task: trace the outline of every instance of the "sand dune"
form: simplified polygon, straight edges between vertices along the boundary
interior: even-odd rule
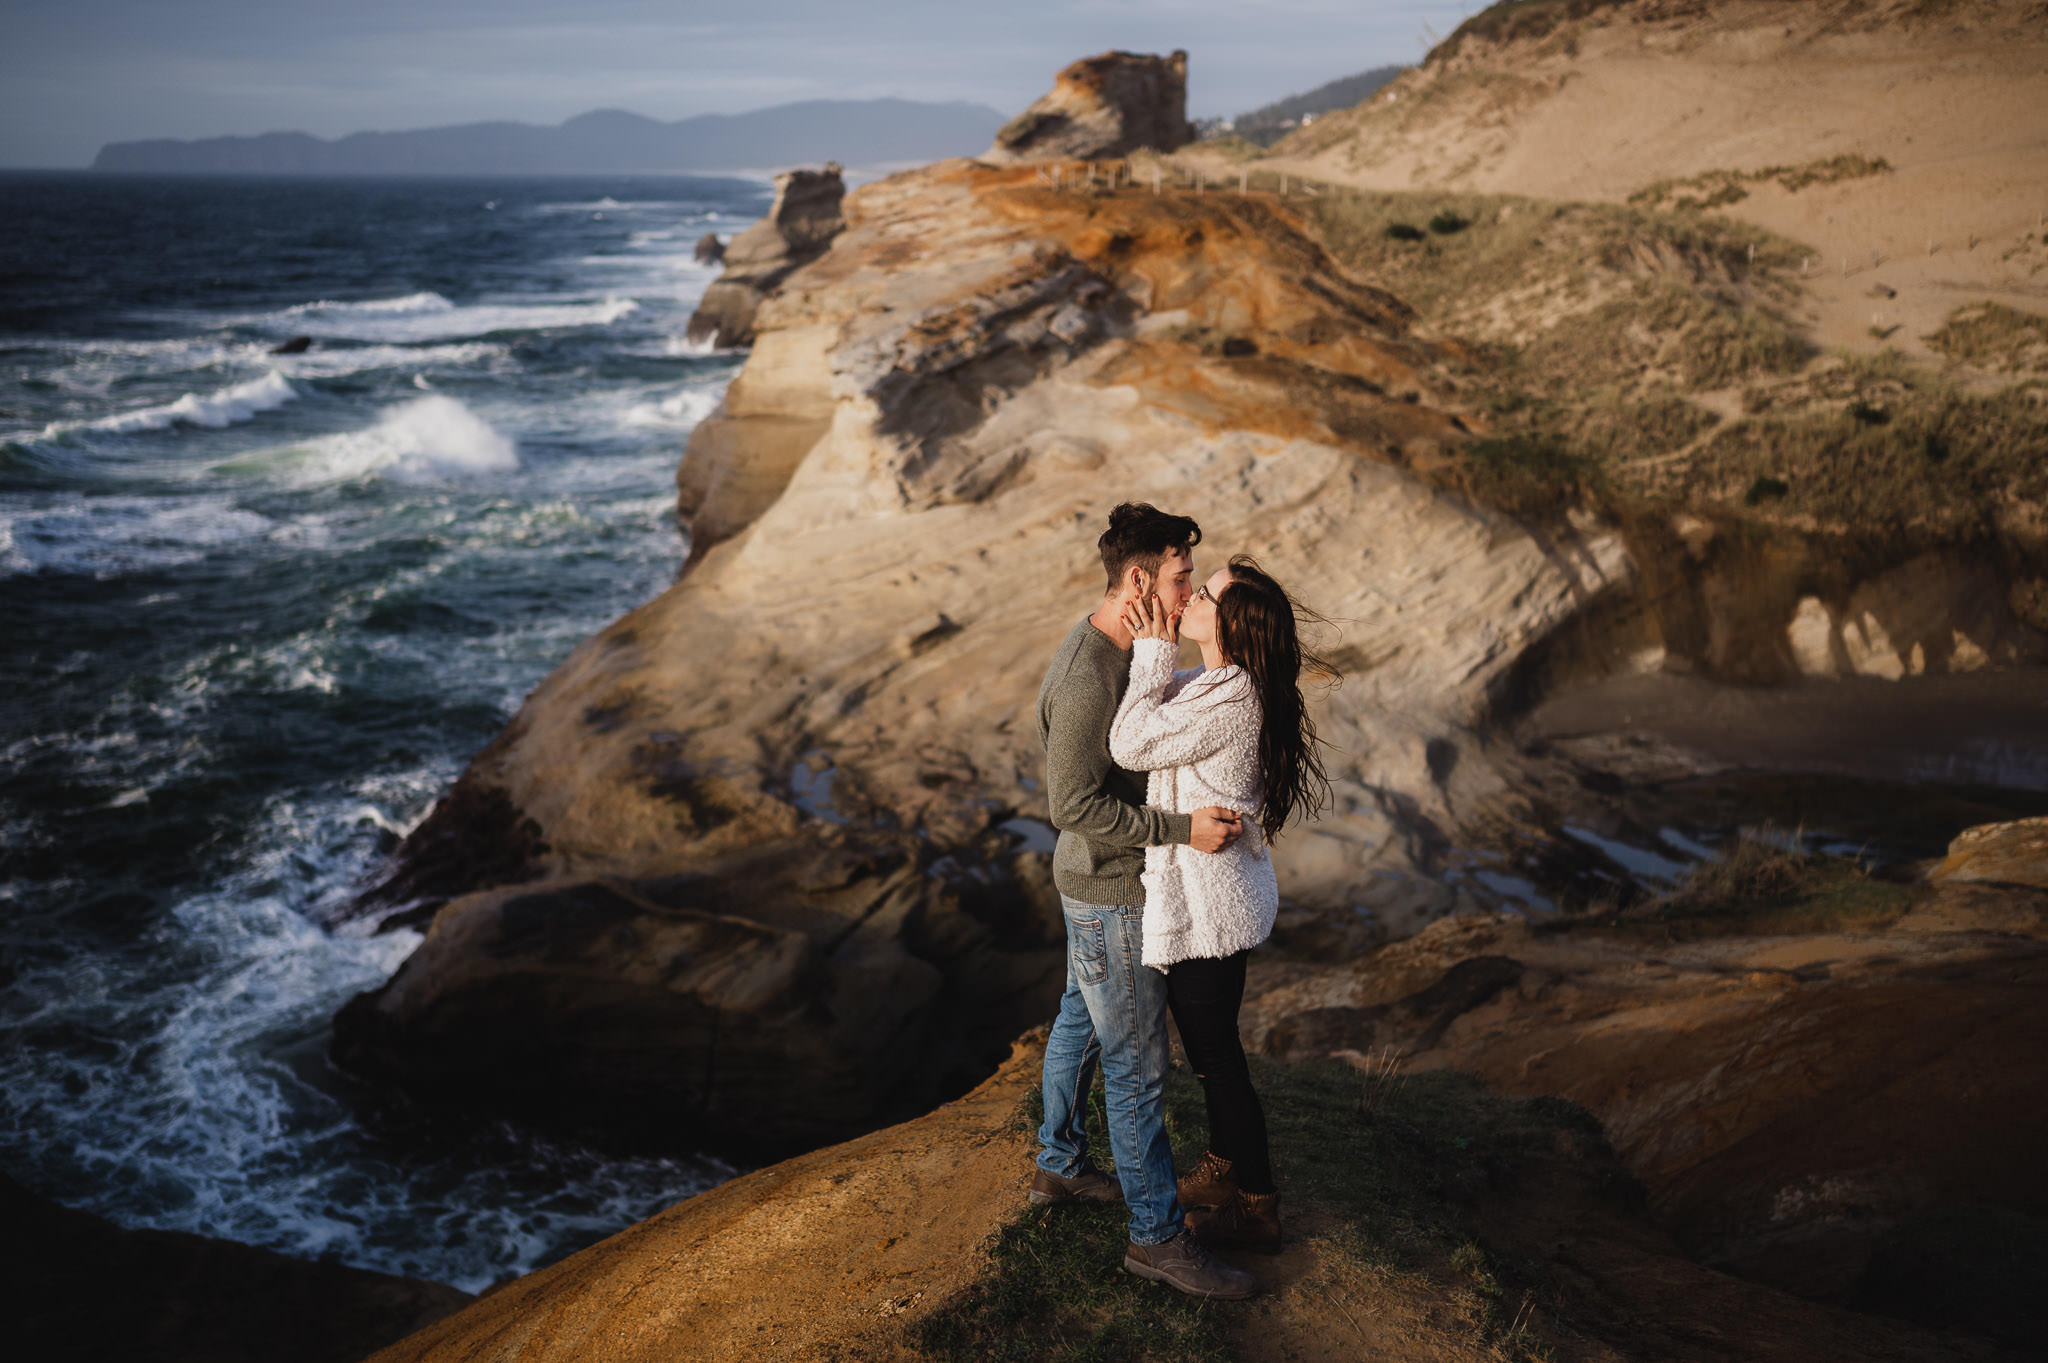
[[[1959,305],[1986,298],[2038,313],[2048,306],[2048,6],[2036,0],[1815,0],[1712,4],[1635,0],[1559,26],[1538,39],[1457,41],[1357,109],[1325,118],[1277,146],[1268,165],[1332,181],[1378,189],[1444,188],[1620,202],[1657,183],[1862,157],[1889,170],[1789,190],[1775,180],[1746,181],[1741,199],[1713,207],[1813,247],[1810,324],[1818,344],[1870,350],[1887,343],[1924,358],[1922,337]]]

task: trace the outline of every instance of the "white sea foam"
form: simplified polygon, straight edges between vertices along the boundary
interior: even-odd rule
[[[279,334],[300,334],[312,337],[402,343],[488,335],[497,333],[609,325],[638,310],[639,304],[631,298],[612,296],[593,302],[557,303],[483,303],[459,306],[435,293],[419,293],[400,298],[357,302],[315,301],[245,321]]]
[[[264,538],[277,529],[275,521],[220,497],[184,498],[102,496],[50,505],[21,507],[0,513],[0,572],[90,573],[103,576],[193,562],[222,547]]]
[[[236,468],[266,462],[286,470],[295,481],[310,483],[344,481],[380,476],[403,482],[421,482],[508,472],[520,466],[515,445],[453,397],[434,394],[387,409],[377,424],[365,430],[324,437],[285,451],[275,451],[236,461]]]
[[[671,357],[706,357],[717,353],[716,336],[710,335],[694,340],[685,335],[671,335],[665,338],[663,348],[664,354]]]
[[[490,342],[464,342],[452,344],[411,346],[388,344],[375,344],[343,348],[311,350],[295,356],[276,356],[272,362],[283,372],[294,378],[329,378],[394,369],[463,368],[486,365],[506,359],[511,353],[506,345]]]
[[[720,392],[697,389],[682,391],[657,401],[635,404],[624,412],[620,422],[624,427],[676,430],[691,430],[714,410],[721,400]]]
[[[84,432],[123,434],[166,429],[180,423],[220,429],[291,402],[298,394],[284,375],[274,369],[257,378],[208,394],[188,393],[173,401],[88,420],[52,422],[43,429],[40,439],[49,440]]]

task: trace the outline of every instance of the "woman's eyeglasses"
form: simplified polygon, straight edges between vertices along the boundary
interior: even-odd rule
[[[1195,594],[1197,598],[1208,602],[1212,605],[1218,605],[1217,599],[1209,590],[1205,584],[1198,587]]]

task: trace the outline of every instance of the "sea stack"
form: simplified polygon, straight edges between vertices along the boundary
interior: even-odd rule
[[[992,163],[1120,157],[1144,148],[1170,153],[1194,140],[1194,131],[1185,117],[1187,53],[1178,49],[1168,57],[1113,51],[1074,62],[1059,73],[1053,89],[999,130],[994,143],[981,159]]]
[[[690,322],[687,334],[691,341],[713,340],[718,345],[737,347],[752,344],[755,313],[763,299],[791,272],[821,255],[845,225],[840,206],[845,191],[839,163],[829,162],[820,170],[797,169],[776,176],[776,197],[767,216],[734,238],[716,258],[724,260],[725,272],[709,288]],[[698,243],[697,259],[706,259],[705,243]]]

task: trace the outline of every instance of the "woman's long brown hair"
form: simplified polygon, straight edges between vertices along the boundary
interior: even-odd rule
[[[1217,602],[1217,641],[1225,657],[1250,675],[1262,708],[1258,756],[1264,799],[1260,825],[1269,842],[1277,837],[1292,815],[1311,818],[1332,802],[1332,791],[1320,755],[1321,741],[1308,714],[1299,685],[1304,666],[1334,678],[1335,671],[1301,644],[1298,618],[1313,617],[1248,555],[1237,555],[1228,564],[1232,582]]]

